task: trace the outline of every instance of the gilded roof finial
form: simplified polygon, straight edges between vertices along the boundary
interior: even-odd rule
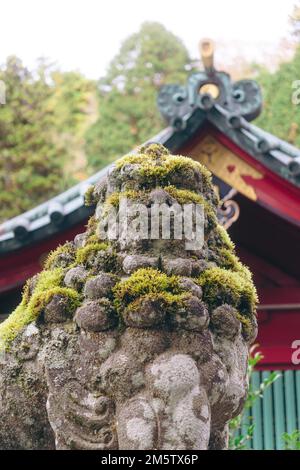
[[[210,39],[206,38],[206,39],[201,40],[199,44],[200,55],[205,69],[207,73],[215,71],[214,70],[214,42]]]

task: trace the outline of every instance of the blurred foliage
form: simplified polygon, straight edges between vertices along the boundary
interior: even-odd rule
[[[292,33],[298,41],[300,38],[300,4],[298,1],[298,4],[294,6],[292,13],[289,18],[292,29]]]
[[[110,64],[106,74],[98,83],[87,79],[78,72],[62,72],[42,59],[34,71],[28,70],[17,57],[10,57],[0,69],[0,79],[6,83],[7,104],[0,106],[0,221],[18,214],[48,199],[77,181],[85,179],[89,172],[96,171],[107,164],[158,133],[165,125],[156,106],[157,93],[161,85],[168,83],[185,83],[189,73],[193,71],[192,61],[182,41],[159,23],[152,22],[143,24],[138,32],[127,38]],[[272,73],[262,67],[255,66],[252,70],[263,89],[264,107],[262,114],[255,123],[273,134],[300,147],[300,105],[292,104],[292,95],[297,91],[292,84],[300,79],[300,46],[291,62],[281,64],[276,72]],[[297,29],[298,21],[294,11],[293,28]]]
[[[257,389],[253,388],[250,379],[256,365],[261,361],[263,356],[259,352],[253,353],[254,348],[252,348],[248,363],[249,388],[247,397],[243,411],[240,415],[232,419],[229,424],[229,448],[232,450],[246,450],[248,441],[252,438],[255,425],[251,416],[245,421],[244,415],[246,410],[251,410],[254,404],[258,400],[263,399],[264,391],[271,386],[280,376],[277,372],[271,372],[269,376],[262,381]]]
[[[254,353],[256,346],[251,348],[248,364],[249,388],[247,397],[243,411],[240,415],[232,419],[229,423],[229,450],[249,450],[249,443],[253,437],[255,425],[253,417],[246,414],[247,410],[251,412],[254,404],[258,401],[264,399],[264,393],[280,376],[280,374],[274,371],[270,372],[269,376],[262,381],[257,388],[254,388],[251,382],[251,376],[258,363],[262,360],[263,356],[258,352]],[[300,450],[300,430],[295,430],[290,433],[286,432],[282,434],[282,439],[284,447],[284,450]]]
[[[72,145],[72,139],[78,143],[78,139],[85,130],[83,123],[86,119],[85,114],[85,109],[88,105],[89,93],[95,93],[95,85],[77,73],[64,73],[53,70],[52,66],[43,60],[39,61],[37,68],[33,71],[28,70],[17,57],[12,56],[7,59],[6,63],[0,69],[0,79],[5,83],[6,91],[6,104],[0,105],[0,222],[29,209],[53,196],[74,182],[72,174],[66,171],[66,162],[75,159],[71,154]]]
[[[292,102],[293,94],[300,99],[300,48],[299,46],[292,60],[286,63],[282,63],[276,72],[271,73],[262,68],[258,69],[258,74],[256,79],[262,87],[263,97],[263,111],[259,118],[255,121],[255,124],[280,138],[300,147],[300,103],[297,105]]]
[[[285,450],[300,450],[300,430],[294,430],[293,432],[289,433],[284,433],[282,437],[284,445]]]
[[[89,164],[93,169],[98,170],[104,165],[160,132],[165,125],[159,114],[156,103],[158,89],[165,83],[185,83],[187,76],[187,70],[191,69],[191,59],[182,41],[158,23],[144,23],[138,33],[132,35],[125,40],[119,52],[112,61],[105,76],[99,82],[99,118],[87,132],[87,152]]]

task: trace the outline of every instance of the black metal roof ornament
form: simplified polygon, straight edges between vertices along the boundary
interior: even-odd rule
[[[165,85],[161,88],[157,101],[159,109],[162,115],[168,123],[170,125],[177,130],[181,130],[185,129],[187,120],[194,111],[198,108],[204,113],[209,113],[212,108],[215,107],[223,110],[227,116],[229,126],[236,128],[240,126],[240,118],[242,117],[248,121],[255,119],[260,113],[262,105],[262,98],[260,89],[257,83],[253,80],[241,80],[234,83],[226,72],[216,71],[213,60],[214,52],[214,46],[211,40],[206,39],[200,43],[200,49],[204,71],[194,73],[188,78],[186,86],[174,85],[175,84]]]

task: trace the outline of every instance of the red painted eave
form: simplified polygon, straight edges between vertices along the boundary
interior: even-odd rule
[[[202,140],[206,135],[211,135],[224,146],[264,176],[260,179],[256,179],[250,176],[245,175],[243,178],[248,185],[252,186],[257,196],[256,202],[282,218],[300,227],[300,188],[274,172],[251,155],[241,148],[228,137],[212,125],[206,125],[193,139],[180,150],[187,156],[192,148]]]

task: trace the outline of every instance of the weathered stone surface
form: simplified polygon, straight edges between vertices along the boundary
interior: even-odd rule
[[[208,326],[209,320],[209,316],[208,311],[206,305],[202,302],[198,298],[194,296],[189,296],[184,302],[184,307],[177,312],[174,316],[173,320],[177,327],[180,327],[184,329],[195,331],[201,331]]]
[[[100,273],[100,274],[87,280],[84,289],[84,295],[89,299],[96,299],[109,296],[112,294],[112,290],[116,283],[118,279],[116,276],[108,273]]]
[[[191,293],[200,299],[202,298],[202,288],[194,282],[189,278],[186,278],[184,277],[180,279],[180,286],[185,290]]]
[[[116,318],[114,312],[110,303],[108,300],[103,298],[103,299],[92,301],[88,301],[84,302],[82,306],[77,309],[75,316],[75,321],[77,325],[85,330],[95,332],[106,330],[112,327],[116,322]]]
[[[64,280],[66,286],[77,289],[81,289],[88,275],[88,273],[85,269],[84,267],[80,266],[72,268],[66,273]]]
[[[67,321],[71,317],[70,313],[68,309],[68,301],[66,297],[56,294],[45,308],[44,315],[44,319],[46,323],[61,323]]]
[[[187,276],[191,276],[192,272],[192,261],[188,259],[184,258],[181,259],[179,258],[175,259],[164,259],[163,262],[163,268],[166,273],[170,275],[175,274],[173,275]]]
[[[164,303],[159,300],[146,298],[147,299],[142,300],[138,306],[128,307],[124,312],[123,317],[126,325],[133,327],[141,328],[145,328],[159,326],[164,323],[166,315]]]
[[[77,234],[74,239],[74,244],[76,248],[80,248],[84,246],[86,242],[87,236],[87,235],[84,231],[84,233]]]
[[[158,257],[151,257],[139,255],[129,255],[127,256],[126,256],[123,262],[123,269],[125,273],[130,274],[136,270],[140,268],[147,267],[151,267],[156,268],[158,265]]]
[[[232,340],[238,336],[241,332],[241,324],[236,316],[236,310],[229,305],[225,304],[213,310],[211,317],[211,323],[213,331],[217,334],[224,337]]]
[[[155,144],[142,148],[143,155],[124,157],[93,190],[93,198],[98,199],[96,218],[91,220],[87,232],[50,255],[45,273],[32,279],[25,288],[23,302],[15,314],[17,321],[0,325],[0,340],[7,350],[0,355],[0,449],[152,449],[171,450],[222,449],[228,446],[228,422],[241,411],[247,394],[247,364],[249,345],[256,337],[255,297],[249,274],[235,257],[229,238],[217,224],[215,217],[217,201],[206,171],[196,163],[182,157],[173,157],[161,146]],[[135,202],[144,199],[149,210],[149,203],[164,203],[168,205],[177,200],[190,202],[202,196],[209,214],[203,249],[191,253],[186,250],[184,240],[123,238],[111,241],[107,247],[99,237],[97,221],[107,209],[108,200],[118,210],[119,190]]]

